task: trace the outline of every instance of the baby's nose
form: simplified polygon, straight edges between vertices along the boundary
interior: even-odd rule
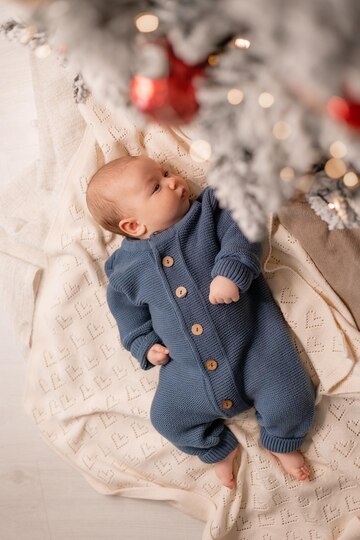
[[[176,188],[176,180],[173,178],[169,178],[168,185],[171,190],[175,190]]]

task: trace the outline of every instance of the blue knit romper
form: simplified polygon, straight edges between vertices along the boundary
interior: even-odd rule
[[[250,243],[241,232],[228,210],[220,208],[211,188],[206,188],[181,220],[171,227],[144,240],[124,238],[120,247],[106,260],[105,269],[109,282],[107,292],[108,305],[118,325],[122,344],[140,363],[144,370],[154,367],[145,357],[152,344],[160,343],[169,348],[170,361],[160,368],[159,381],[149,415],[154,427],[180,450],[199,457],[203,462],[212,463],[223,460],[239,443],[224,421],[254,406],[260,429],[260,442],[268,451],[289,452],[299,448],[313,421],[315,400],[314,387],[296,352],[283,317],[261,272],[260,243]],[[227,277],[240,288],[240,301],[229,304],[211,304],[208,298],[211,280],[218,275]]]

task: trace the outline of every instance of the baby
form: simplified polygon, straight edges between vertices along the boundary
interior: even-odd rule
[[[95,220],[106,229],[125,237],[121,245],[106,261],[105,270],[109,281],[107,296],[109,307],[118,325],[122,344],[137,359],[144,371],[157,365],[161,366],[158,385],[150,412],[151,421],[156,429],[183,452],[198,456],[204,463],[213,463],[219,480],[230,489],[235,487],[233,464],[238,448],[238,441],[224,421],[254,406],[260,428],[260,444],[277,458],[285,471],[300,481],[309,478],[310,471],[299,449],[313,421],[315,402],[314,387],[292,344],[284,319],[261,272],[260,245],[247,240],[227,210],[220,208],[212,189],[208,187],[191,203],[189,186],[184,178],[169,172],[152,159],[142,156],[116,159],[102,167],[91,179],[87,192],[88,208]]]

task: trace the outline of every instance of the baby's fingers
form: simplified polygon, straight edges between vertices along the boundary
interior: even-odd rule
[[[154,365],[162,365],[166,364],[169,360],[169,349],[166,347],[160,344],[154,344],[149,350],[147,354],[147,360],[153,364]]]
[[[154,358],[153,362],[157,365],[165,365],[169,360],[169,356],[161,353],[158,353]]]
[[[163,346],[161,351],[152,349],[149,359],[153,364],[158,365],[162,365],[166,364],[169,360],[169,356],[168,353],[163,352],[163,350],[167,350],[168,352],[168,349],[164,347]]]
[[[166,347],[160,344],[155,344],[154,346],[153,344],[152,350],[155,352],[161,353],[167,355],[169,353],[169,349]]]
[[[232,300],[231,298],[225,298],[217,296],[210,295],[209,297],[209,301],[213,304],[222,304],[224,303],[229,304],[233,301]]]

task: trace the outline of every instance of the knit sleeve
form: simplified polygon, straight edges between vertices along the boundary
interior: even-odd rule
[[[239,287],[240,291],[244,292],[248,290],[253,280],[259,276],[261,272],[261,264],[260,260],[261,252],[261,243],[253,242],[249,242],[233,219],[229,210],[220,208],[217,203],[213,214],[216,221],[218,239],[220,244],[220,250],[215,259],[214,265],[211,274],[213,278],[218,275],[226,277],[232,281]],[[213,193],[211,198],[215,199]]]
[[[134,305],[123,292],[115,290],[109,283],[107,291],[107,299],[110,310],[114,317],[118,326],[121,342],[126,350],[130,351],[133,356],[139,360],[141,368],[145,370],[151,369],[154,365],[147,360],[146,355],[150,347],[156,343],[162,343],[162,341],[153,329],[149,310],[147,305]]]

